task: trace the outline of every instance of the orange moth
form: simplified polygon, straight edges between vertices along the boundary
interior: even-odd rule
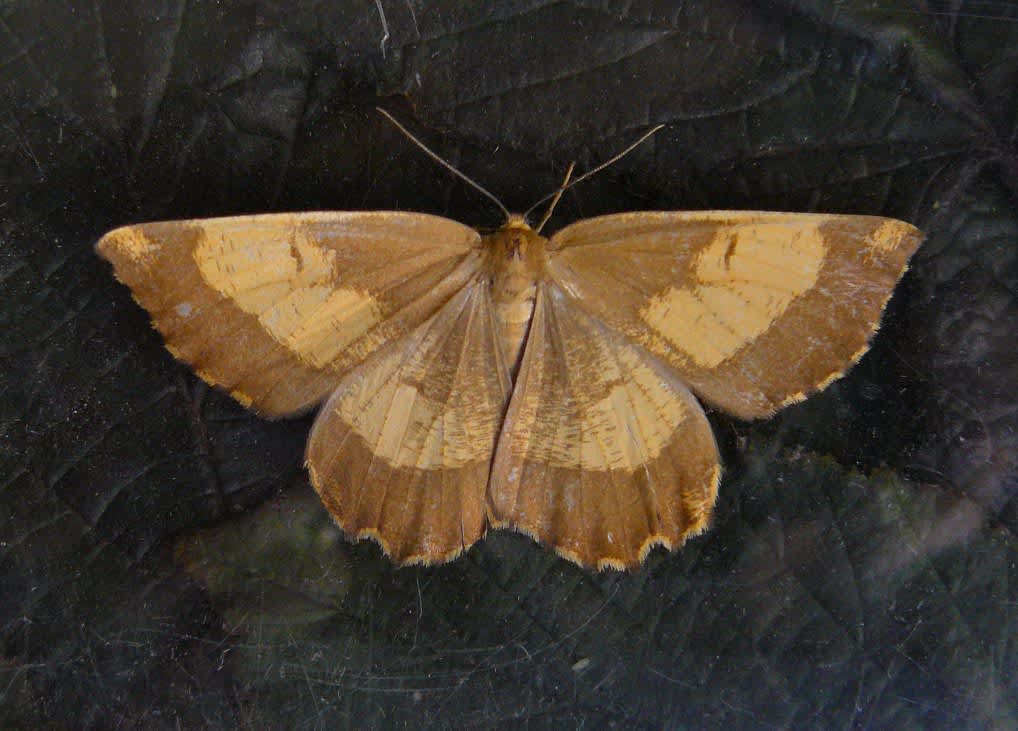
[[[868,216],[735,211],[643,212],[608,215],[573,223],[546,239],[540,232],[550,213],[534,228],[496,201],[506,215],[506,223],[490,235],[435,215],[401,212],[309,212],[148,223],[118,228],[102,237],[96,248],[152,318],[172,354],[256,413],[275,419],[307,411],[323,402],[310,434],[306,455],[311,482],[336,522],[352,538],[372,538],[398,564],[451,561],[493,527],[517,530],[549,545],[570,561],[596,568],[636,568],[655,544],[673,549],[708,525],[722,472],[713,434],[697,398],[742,420],[765,417],[838,379],[866,351],[887,301],[922,238],[918,229],[898,220]],[[600,168],[561,186],[554,197]]]

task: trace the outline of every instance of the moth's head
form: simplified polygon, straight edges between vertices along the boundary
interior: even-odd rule
[[[522,214],[509,214],[505,223],[496,230],[483,237],[487,266],[493,282],[499,282],[499,286],[507,286],[511,289],[517,278],[530,279],[539,276],[543,270],[546,259],[546,239],[533,229]]]
[[[515,213],[510,213],[505,224],[501,228],[504,230],[513,230],[534,231],[525,218],[525,214]]]
[[[494,259],[498,260],[526,262],[528,266],[535,265],[544,260],[546,239],[531,227],[523,214],[510,214],[505,224],[487,237],[489,250]]]

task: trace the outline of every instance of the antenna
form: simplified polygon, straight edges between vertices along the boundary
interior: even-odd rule
[[[537,230],[539,232],[550,216],[552,211],[563,193],[567,190],[613,164],[625,156],[666,125],[660,124],[655,126],[626,148],[609,159],[568,183],[564,182],[557,190],[543,197],[529,208],[524,215],[525,219],[538,206],[550,199],[554,199]]]
[[[536,233],[540,233],[544,226],[550,218],[556,206],[565,190],[568,186],[569,181],[575,166],[575,162],[571,162],[562,183],[556,192],[555,196],[535,230]]]
[[[511,214],[501,201],[482,186],[435,153],[391,115],[383,109],[376,107],[377,111],[385,117],[405,135],[435,161],[463,180],[495,203],[505,215],[507,221],[511,218]]]

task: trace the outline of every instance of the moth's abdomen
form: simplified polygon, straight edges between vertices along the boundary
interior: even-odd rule
[[[544,274],[546,257],[545,246],[546,240],[519,219],[514,218],[510,223],[484,239],[488,280],[499,339],[506,362],[514,374],[518,365],[533,315],[538,281]]]
[[[514,374],[519,362],[525,340],[532,319],[536,294],[536,281],[531,281],[525,286],[504,294],[504,299],[493,296],[495,318],[499,330],[503,353]]]

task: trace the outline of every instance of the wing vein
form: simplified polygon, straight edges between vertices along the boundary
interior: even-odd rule
[[[616,482],[616,478],[614,472],[611,468],[607,450],[599,432],[595,429],[593,435],[595,441],[602,456],[602,460],[605,466],[606,479],[611,487],[615,488]],[[623,540],[623,546],[627,547],[629,545],[628,536],[628,531],[625,525],[625,520],[621,518],[624,515],[618,493],[617,489],[611,489],[612,496],[615,503]],[[598,560],[608,558],[607,556],[599,556]],[[581,464],[581,476],[584,471]],[[617,356],[615,359],[618,362]]]
[[[579,524],[584,535],[590,535],[590,529],[587,524],[588,514],[583,487],[583,469],[578,456],[582,438],[582,420],[576,409],[576,399],[573,393],[573,379],[571,375],[569,356],[559,319],[555,310],[549,302],[547,309],[547,315],[551,322],[549,334],[557,339],[563,379],[563,393],[568,394],[571,407],[571,417],[576,420],[578,437],[576,467],[579,474],[577,489],[578,493],[578,506]],[[561,433],[562,421],[560,417],[556,434]],[[564,496],[565,489],[559,489],[560,501]],[[546,298],[551,299],[545,289]],[[568,445],[568,438],[564,441]]]
[[[452,399],[458,392],[459,375],[461,371],[463,356],[470,341],[471,330],[476,312],[475,294],[472,290],[464,295],[464,307],[456,315],[451,322],[451,326],[442,341],[440,347],[437,343],[426,367],[422,369],[422,374],[429,373],[444,350],[444,346],[452,339],[454,333],[461,329],[456,326],[464,312],[467,311],[467,320],[463,329],[463,338],[460,347],[460,355],[452,375],[449,392],[439,411],[428,425],[429,433],[441,417],[444,426],[446,415]],[[404,520],[403,525],[406,525],[406,514],[410,506],[411,501],[407,500],[404,506],[403,514]],[[418,462],[423,452],[423,448],[418,456]],[[462,521],[462,502],[461,504],[461,523]],[[444,453],[444,438],[443,440],[443,457]],[[474,288],[472,284],[467,286]]]
[[[416,340],[418,346],[424,343],[440,323],[444,324],[445,317],[450,317],[454,323],[462,312],[462,308],[454,314],[445,312],[444,308],[435,314],[430,320],[427,327]],[[399,389],[394,388],[390,397],[389,405],[386,411],[386,420],[379,432],[373,447],[368,471],[366,475],[365,482],[370,478],[371,470],[376,460],[379,444],[392,410],[392,406]],[[390,468],[384,484],[380,501],[378,522],[380,523],[384,514],[391,474],[393,470]],[[411,360],[396,367],[391,377],[385,381],[389,382],[394,378],[401,384],[406,369],[414,362]],[[429,366],[433,364],[441,353],[441,347],[436,343],[429,354]],[[403,443],[410,422],[409,417],[402,434],[396,445],[397,454]],[[455,328],[451,327],[441,335],[441,344],[445,344],[451,336]],[[363,490],[358,498],[358,510]],[[424,367],[420,372],[427,372],[428,368]],[[464,308],[468,298],[464,297]]]

